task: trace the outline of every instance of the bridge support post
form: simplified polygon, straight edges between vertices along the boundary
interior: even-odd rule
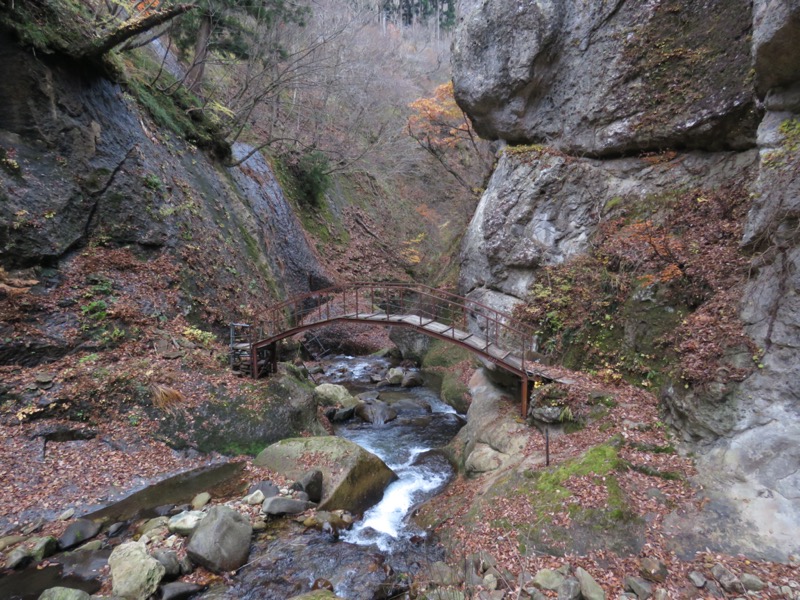
[[[269,347],[270,359],[270,368],[271,374],[277,373],[278,359],[277,342],[272,342]]]

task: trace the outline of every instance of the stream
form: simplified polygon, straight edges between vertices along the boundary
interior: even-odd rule
[[[393,407],[398,413],[397,419],[381,425],[362,423],[349,423],[336,427],[336,434],[352,441],[381,458],[399,476],[385,491],[382,501],[367,511],[359,522],[341,538],[345,541],[361,545],[376,545],[382,552],[391,553],[406,545],[411,538],[425,534],[409,524],[408,517],[415,507],[441,491],[453,476],[453,469],[449,463],[436,449],[445,446],[463,426],[464,421],[453,408],[441,401],[434,389],[424,386],[405,389],[386,388],[381,391],[379,398]],[[348,388],[357,393],[369,382],[368,376],[375,359],[353,358],[341,358],[331,365],[336,373],[345,365],[351,375]],[[366,385],[367,390],[372,389],[372,385]]]
[[[379,391],[380,399],[397,411],[397,418],[383,424],[362,423],[357,419],[336,425],[336,434],[354,442],[383,459],[399,478],[386,489],[382,500],[366,512],[349,531],[341,531],[338,540],[316,530],[285,532],[255,550],[251,555],[259,558],[240,572],[236,586],[221,595],[207,593],[204,598],[253,600],[267,598],[288,598],[322,582],[339,596],[351,600],[371,600],[394,597],[406,588],[409,576],[416,574],[424,565],[443,559],[445,553],[435,538],[414,525],[409,519],[416,506],[443,490],[454,474],[451,465],[437,449],[447,444],[465,423],[464,418],[440,400],[436,391],[428,386],[405,389],[394,387],[377,388],[372,379],[390,366],[387,360],[375,358],[338,357],[325,364],[326,376],[316,376],[316,383],[330,382],[345,385],[354,394]]]

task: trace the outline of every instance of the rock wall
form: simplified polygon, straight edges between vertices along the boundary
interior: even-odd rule
[[[44,266],[56,267],[74,251],[92,244],[115,246],[130,245],[151,256],[165,251],[181,262],[184,309],[205,320],[224,322],[246,318],[248,310],[286,293],[297,293],[329,283],[265,160],[257,154],[242,165],[228,170],[217,160],[157,126],[123,88],[94,72],[92,68],[56,55],[37,56],[19,46],[9,33],[0,32],[0,59],[5,68],[0,84],[0,223],[0,266],[10,270]],[[234,147],[234,154],[242,154],[245,148]]]
[[[794,389],[799,373],[798,233],[800,137],[800,1],[786,0],[746,2],[665,0],[658,2],[585,3],[538,0],[523,11],[516,2],[461,0],[453,60],[456,97],[481,134],[513,143],[544,145],[504,152],[465,236],[460,287],[469,296],[507,310],[522,300],[543,266],[557,264],[586,251],[609,209],[620,198],[645,198],[690,188],[713,189],[732,182],[750,193],[752,204],[744,226],[742,247],[753,259],[739,313],[747,333],[763,352],[758,369],[741,383],[702,389],[667,384],[661,392],[666,413],[687,442],[697,444],[699,479],[710,499],[709,508],[675,528],[676,541],[686,549],[708,547],[782,560],[800,553],[798,542],[789,534],[800,526],[800,428],[800,401]],[[648,162],[637,155],[642,151],[669,151],[669,160]]]

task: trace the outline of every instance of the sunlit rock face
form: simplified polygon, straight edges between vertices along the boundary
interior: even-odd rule
[[[619,198],[642,200],[688,189],[717,189],[732,181],[749,195],[751,206],[743,225],[742,250],[753,258],[738,314],[747,335],[760,349],[754,358],[744,355],[753,373],[741,383],[721,376],[706,385],[694,386],[672,381],[659,390],[667,419],[698,455],[698,481],[708,494],[710,507],[687,519],[676,519],[672,533],[678,553],[688,553],[706,547],[781,561],[800,554],[800,543],[790,534],[800,528],[800,452],[788,440],[796,439],[800,406],[795,389],[800,372],[800,305],[796,293],[800,268],[800,175],[800,0],[673,0],[590,2],[574,0],[461,0],[453,49],[454,88],[457,100],[482,136],[528,147],[505,149],[463,240],[460,290],[472,298],[506,312],[525,299],[544,267],[568,261],[589,251],[599,226],[614,214],[608,210]],[[668,151],[669,160],[647,163],[641,153]]]
[[[744,0],[708,0],[701,2],[666,0],[659,2],[587,2],[575,0],[462,0],[459,5],[459,23],[453,47],[453,71],[456,99],[472,119],[478,132],[485,137],[503,139],[513,143],[547,143],[571,153],[605,156],[671,147],[703,148],[711,150],[740,149],[754,145],[759,112],[756,108],[749,36],[752,25],[751,3]]]

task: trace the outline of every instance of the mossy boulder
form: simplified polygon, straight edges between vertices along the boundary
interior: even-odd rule
[[[346,439],[330,436],[325,437],[293,438],[282,440],[264,449],[255,459],[254,464],[278,472],[291,479],[299,479],[311,466],[323,472],[323,482],[322,499],[318,508],[325,510],[343,509],[353,513],[361,513],[381,499],[385,487],[397,478],[393,471],[379,458]]]
[[[314,391],[314,398],[317,404],[321,406],[340,406],[346,409],[358,407],[359,401],[351,395],[345,387],[337,384],[324,383],[316,387]]]

